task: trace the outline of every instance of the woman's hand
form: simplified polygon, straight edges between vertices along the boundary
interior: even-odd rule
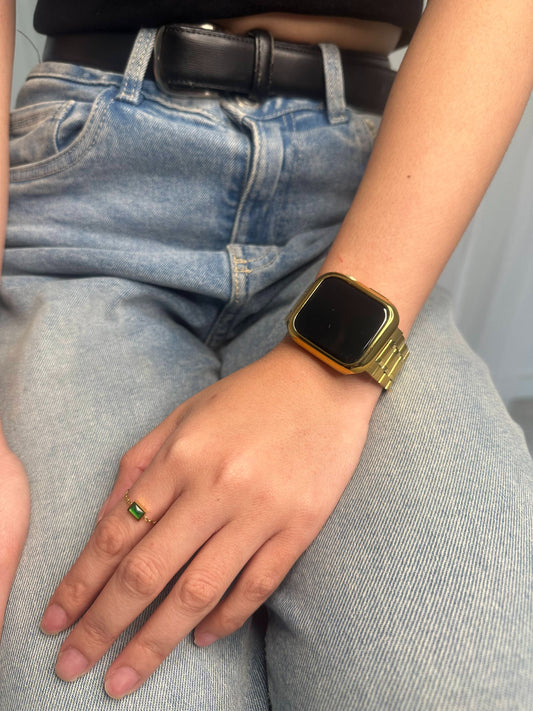
[[[310,545],[333,510],[356,467],[366,437],[368,422],[381,388],[367,377],[339,375],[290,343],[284,341],[264,358],[216,383],[189,399],[123,457],[116,486],[101,513],[101,518],[84,551],[54,593],[41,623],[44,631],[52,634],[80,620],[60,649],[55,672],[69,682],[89,670],[127,626],[150,604],[181,567],[187,566],[164,601],[109,668],[105,688],[112,697],[120,697],[139,687],[182,639],[195,628],[195,642],[202,647],[236,630],[275,590],[301,553]],[[128,488],[131,501],[137,501],[156,524],[130,516],[124,494]]]
[[[29,523],[30,507],[29,487],[25,471],[20,461],[8,447],[0,423],[0,476],[2,483],[2,491],[0,499],[0,634],[2,630],[6,604],[26,538]]]

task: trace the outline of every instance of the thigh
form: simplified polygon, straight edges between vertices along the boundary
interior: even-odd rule
[[[532,543],[533,466],[520,429],[509,419],[484,366],[465,344],[453,325],[447,296],[437,288],[424,308],[410,336],[411,355],[396,386],[378,402],[361,461],[349,485],[325,527],[267,604],[269,620],[266,642],[268,680],[272,706],[274,710],[385,709],[451,709],[528,708],[533,688]],[[268,327],[281,336],[279,313]]]
[[[96,515],[113,483],[121,455],[169,413],[181,401],[218,377],[219,363],[214,354],[171,317],[171,306],[164,293],[119,279],[41,279],[11,276],[4,279],[0,324],[2,339],[0,344],[2,411],[9,443],[24,462],[30,479],[32,508],[30,532],[8,605],[0,653],[0,707],[6,711],[42,708],[108,709],[117,704],[103,693],[103,673],[113,657],[140,626],[150,609],[120,638],[115,646],[88,675],[69,685],[61,681],[52,672],[62,638],[46,638],[37,625],[50,594],[80,552],[93,528]],[[122,701],[123,708],[180,709],[266,709],[262,635],[250,624],[234,637],[207,650],[197,649],[189,638],[183,641],[135,697]]]
[[[103,691],[103,671],[150,612],[139,618],[92,671],[73,684],[62,683],[53,673],[56,655],[65,634],[51,640],[39,632],[38,622],[52,592],[84,546],[94,526],[96,515],[112,486],[121,456],[184,400],[219,377],[221,361],[204,342],[231,292],[230,263],[221,234],[227,234],[225,193],[242,174],[246,160],[235,156],[229,170],[227,156],[209,150],[227,169],[218,193],[194,189],[188,175],[200,173],[198,141],[226,145],[214,129],[224,123],[217,103],[182,111],[162,104],[159,97],[134,107],[115,100],[120,78],[63,65],[41,66],[22,90],[13,124],[10,210],[4,275],[0,300],[0,374],[1,414],[8,442],[23,461],[30,479],[32,511],[29,535],[7,608],[0,653],[0,707],[6,711],[42,708],[100,710],[117,706]],[[263,658],[263,635],[250,623],[237,635],[209,649],[197,649],[189,638],[183,641],[135,696],[121,701],[122,708],[264,710],[267,706]],[[204,221],[200,208],[207,193],[213,201]],[[227,141],[227,149],[235,154],[235,142]]]

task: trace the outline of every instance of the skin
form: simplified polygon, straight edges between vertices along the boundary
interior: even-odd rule
[[[2,483],[2,494],[0,501],[0,571],[0,635],[3,626],[5,607],[27,533],[30,509],[29,490],[24,469],[20,461],[8,447],[0,424],[0,475]],[[7,139],[13,51],[14,3],[0,3],[0,134],[3,139],[0,143],[0,256],[3,251],[7,210],[8,160],[8,148]]]
[[[264,14],[220,20],[215,20],[215,24],[232,33],[246,35],[251,29],[264,29],[270,32],[276,39],[292,42],[315,44],[322,42],[334,43],[341,48],[388,54],[396,48],[402,31],[399,27],[386,23],[361,20],[354,18],[327,17],[308,15],[295,15],[287,13],[264,13]]]
[[[336,373],[286,339],[263,358],[193,396],[123,456],[114,490],[102,509],[99,523],[77,562],[56,589],[41,623],[44,631],[51,634],[75,625],[59,651],[56,674],[70,682],[93,666],[124,628],[150,603],[173,575],[201,548],[166,599],[107,670],[106,691],[117,699],[139,687],[182,639],[194,629],[196,643],[203,646],[234,631],[268,598],[326,521],[356,468],[380,389],[368,376],[344,376]],[[389,298],[399,309],[403,333],[408,331],[478,205],[512,137],[533,86],[533,9],[529,0],[502,3],[495,0],[432,0],[409,48],[387,106],[373,154],[356,197],[322,269],[350,273]],[[139,501],[158,522],[154,527],[129,517],[122,496],[129,487],[131,500]],[[227,598],[222,595],[237,580]]]

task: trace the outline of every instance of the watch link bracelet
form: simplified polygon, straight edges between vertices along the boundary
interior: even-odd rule
[[[358,282],[355,278],[332,272],[320,276],[304,294],[288,316],[287,321],[289,334],[296,343],[333,368],[343,373],[352,374],[366,372],[386,390],[392,385],[409,353],[404,336],[398,327],[399,315],[393,304],[376,292]]]

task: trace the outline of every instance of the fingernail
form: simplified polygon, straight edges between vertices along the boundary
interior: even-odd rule
[[[194,639],[195,644],[200,647],[205,647],[217,641],[217,637],[211,633],[205,632],[195,632]]]
[[[105,689],[107,694],[112,698],[119,699],[132,691],[138,686],[141,679],[138,673],[133,669],[129,667],[120,667],[109,674],[105,682]]]
[[[73,681],[87,671],[89,667],[89,661],[76,649],[71,647],[59,654],[56,665],[55,671],[58,677],[65,681]]]
[[[51,604],[45,611],[40,624],[41,630],[46,634],[54,634],[64,629],[68,624],[67,614],[63,608],[56,604]]]

